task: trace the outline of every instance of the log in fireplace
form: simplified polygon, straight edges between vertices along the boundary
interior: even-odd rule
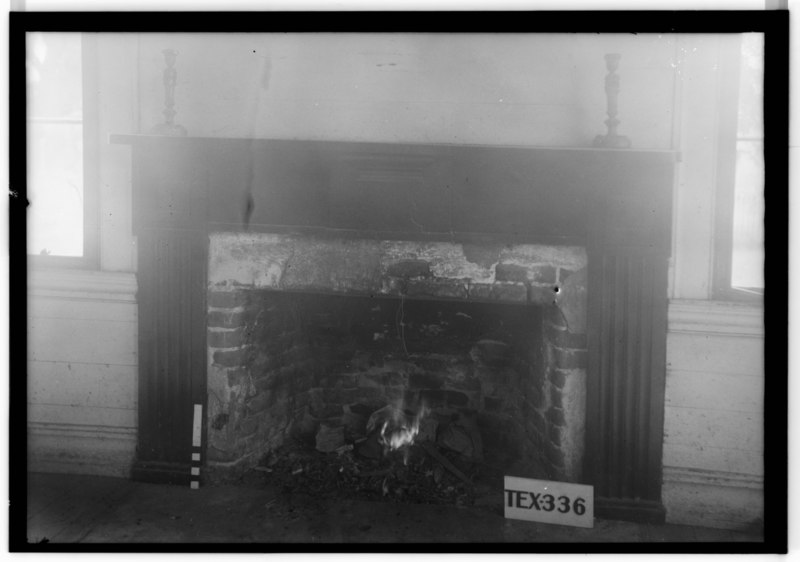
[[[138,242],[139,320],[139,436],[134,478],[178,482],[189,481],[194,404],[203,405],[201,459],[206,469],[236,469],[279,447],[292,432],[352,437],[353,424],[392,403],[413,412],[433,410],[439,419],[473,414],[494,459],[538,461],[549,477],[595,485],[597,516],[664,521],[661,490],[667,290],[674,152],[654,151],[133,136],[113,137],[113,141],[133,146],[134,229]]]

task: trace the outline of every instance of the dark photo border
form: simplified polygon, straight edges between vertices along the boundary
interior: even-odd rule
[[[788,197],[789,11],[700,11],[634,11],[376,12],[12,12],[10,16],[9,51],[10,126],[9,139],[10,184],[9,237],[10,302],[9,345],[10,358],[9,547],[12,552],[334,552],[588,553],[787,553],[788,465],[788,252],[789,201]],[[765,410],[764,543],[614,543],[506,544],[475,543],[455,544],[327,544],[323,545],[259,544],[27,544],[26,519],[27,459],[27,392],[27,302],[26,208],[25,33],[32,31],[125,32],[410,32],[641,33],[718,33],[765,32],[765,53],[766,254],[765,331]]]

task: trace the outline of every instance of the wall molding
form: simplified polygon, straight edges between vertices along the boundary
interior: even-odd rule
[[[718,487],[745,488],[763,490],[764,484],[763,476],[750,474],[688,468],[664,466],[663,471],[663,477],[664,483]]]
[[[678,300],[670,300],[668,311],[668,332],[673,333],[697,333],[729,336],[764,337],[764,312],[763,305],[759,305],[730,302],[701,300]]]
[[[27,467],[29,471],[97,475],[129,478],[137,442],[137,428],[76,424],[37,422],[28,422],[28,436]]]
[[[28,296],[73,300],[102,302],[135,303],[138,286],[135,273],[129,272],[114,272],[91,270],[48,269],[30,268],[28,272]]]
[[[61,423],[28,421],[28,435],[75,438],[130,440],[135,441],[137,434],[137,427],[132,427]]]

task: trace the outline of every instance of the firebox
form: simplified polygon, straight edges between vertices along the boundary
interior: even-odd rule
[[[199,463],[202,477],[252,466],[298,437],[316,451],[395,446],[412,440],[435,451],[455,451],[520,475],[536,475],[594,485],[597,516],[663,522],[661,490],[668,262],[670,251],[674,153],[668,151],[373,143],[298,140],[120,136],[112,140],[133,146],[133,227],[138,250],[139,390],[138,444],[133,476],[137,479],[189,483],[192,463]]]
[[[585,416],[586,361],[585,312],[586,253],[582,247],[561,246],[465,244],[329,238],[292,235],[216,233],[210,239],[208,313],[209,375],[208,468],[220,474],[236,473],[253,466],[291,440],[303,440],[318,451],[330,453],[352,445],[361,457],[377,456],[372,439],[391,449],[406,447],[417,441],[429,441],[473,463],[481,463],[501,472],[578,482],[581,478]]]

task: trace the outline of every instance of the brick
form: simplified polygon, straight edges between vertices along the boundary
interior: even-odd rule
[[[495,267],[495,280],[501,282],[528,283],[528,271],[526,267],[514,264],[504,264],[498,263]]]
[[[531,422],[527,422],[524,426],[526,435],[531,443],[535,443],[537,451],[543,448],[542,444],[544,441],[544,434],[540,431],[536,425]]]
[[[587,364],[587,352],[584,350],[565,349],[556,347],[552,347],[553,352],[553,359],[556,367],[563,369],[574,369],[585,368]]]
[[[503,410],[504,401],[499,398],[484,396],[484,407],[487,411],[501,413]]]
[[[546,417],[547,420],[550,424],[564,427],[566,423],[565,420],[563,410],[559,408],[554,408],[552,407],[547,410]]]
[[[546,322],[545,337],[548,342],[557,347],[575,349],[587,349],[587,338],[586,334],[575,334],[566,329],[560,329],[549,323]]]
[[[271,392],[267,391],[257,393],[254,397],[247,401],[246,407],[249,414],[262,412],[268,409],[275,401]]]
[[[545,454],[547,459],[555,469],[562,469],[564,466],[564,460],[565,460],[563,451],[561,451],[560,447],[548,442],[545,448]]]
[[[405,386],[388,386],[384,388],[385,398],[388,403],[394,403],[403,400],[405,391]]]
[[[271,353],[266,353],[262,350],[253,348],[253,359],[251,364],[253,377],[259,377],[276,370],[283,366],[283,363],[278,355]]]
[[[429,407],[434,408],[432,407],[444,406],[446,398],[445,392],[440,390],[421,390],[419,393],[420,401],[425,403]]]
[[[229,415],[226,413],[220,413],[215,416],[211,422],[211,429],[218,431],[222,430],[226,427],[229,420]]]
[[[559,282],[562,283],[571,275],[576,272],[574,270],[570,270],[565,268],[559,268]]]
[[[259,426],[259,416],[248,416],[240,421],[239,426],[239,436],[248,436],[256,432]]]
[[[207,336],[207,346],[214,348],[231,348],[241,346],[244,342],[244,328],[237,328],[237,329],[221,331],[208,331]]]
[[[523,396],[519,402],[519,408],[520,416],[526,419],[532,416],[535,412],[532,402]]]
[[[540,387],[544,384],[545,380],[545,373],[544,369],[540,368],[535,368],[537,369],[532,369],[531,378],[530,384],[534,387]]]
[[[328,417],[340,414],[342,410],[341,406],[329,403],[323,393],[323,389],[317,388],[309,390],[309,410],[312,416],[318,419],[322,419]]]
[[[504,283],[499,282],[491,284],[481,284],[477,283],[469,285],[469,299],[480,301],[506,302],[522,304],[528,302],[528,287],[522,283]]]
[[[266,376],[263,376],[259,378],[255,378],[254,386],[258,392],[263,392],[271,390],[275,387],[275,373],[273,372]]]
[[[471,391],[476,392],[481,391],[482,387],[480,379],[476,377],[457,378],[449,378],[446,384],[446,388],[454,390]]]
[[[531,269],[529,279],[533,282],[544,284],[550,284],[555,285],[557,276],[557,271],[555,267],[548,265],[537,265]]]
[[[330,401],[335,401],[342,405],[360,403],[369,404],[379,402],[385,402],[385,396],[384,387],[358,387],[351,389],[321,389],[324,394],[324,398]]]
[[[429,372],[443,372],[447,370],[448,363],[443,359],[432,357],[422,357],[415,360],[415,364],[424,371]]]
[[[446,398],[448,406],[462,407],[466,407],[469,403],[469,397],[465,394],[461,392],[451,391],[446,391]]]
[[[360,353],[353,357],[347,366],[348,370],[349,369],[360,371],[366,371],[375,366],[372,358],[370,354]]]
[[[206,454],[206,460],[208,461],[225,463],[230,462],[236,459],[236,455],[233,451],[225,450],[220,449],[208,446]]]
[[[562,443],[562,437],[563,429],[556,426],[550,426],[548,433],[548,438],[552,444],[560,448]]]
[[[362,436],[366,435],[366,428],[367,418],[361,415],[349,411],[345,411],[342,416],[342,421],[347,433],[351,436]]]
[[[405,390],[403,396],[403,403],[407,405],[416,404],[420,403],[422,400],[419,391]],[[426,405],[431,406],[431,405],[426,403]]]
[[[244,326],[248,315],[243,311],[234,311],[236,312],[216,310],[207,312],[207,323],[208,327],[227,328],[236,328]]]
[[[416,297],[450,298],[457,299],[466,299],[468,295],[468,289],[466,284],[456,281],[428,279],[412,279],[407,281],[406,292],[407,296]]]
[[[400,373],[408,373],[418,371],[418,367],[413,363],[408,361],[397,359],[388,359],[384,361],[384,368]]]
[[[240,347],[242,348],[227,350],[216,350],[213,355],[213,360],[215,364],[226,367],[235,367],[244,366],[252,360],[252,350],[248,347]]]
[[[386,272],[388,276],[406,279],[421,278],[429,278],[432,276],[429,263],[424,260],[412,259],[414,260],[403,260],[389,265]]]
[[[566,381],[567,374],[565,371],[558,369],[551,369],[549,377],[551,382],[553,386],[559,389],[563,388]]]
[[[556,304],[552,306],[546,306],[543,310],[544,314],[543,317],[545,321],[555,327],[567,329],[566,320],[562,312]],[[550,288],[551,292],[552,288]]]
[[[444,377],[429,373],[411,373],[409,376],[409,380],[408,384],[410,389],[442,389],[444,382]]]
[[[245,291],[209,291],[207,295],[207,306],[214,308],[234,308],[248,305],[250,301],[250,293]]]
[[[529,389],[529,400],[531,404],[534,408],[540,409],[545,407],[544,395],[540,389],[541,388],[533,387]]]
[[[237,367],[235,368],[229,368],[227,371],[228,386],[231,387],[236,386],[240,384],[249,377],[249,372],[247,368],[241,367]]]
[[[380,293],[386,295],[399,296],[407,294],[407,281],[403,279],[390,277],[381,281]]]
[[[552,285],[543,285],[531,284],[529,290],[529,301],[533,304],[537,304],[541,306],[548,306],[556,304],[556,294]]]
[[[316,450],[326,453],[333,452],[344,444],[345,434],[344,427],[340,426],[336,427],[332,427],[327,425],[320,425],[320,426],[315,438],[316,446]]]
[[[349,389],[356,388],[358,385],[359,375],[355,373],[340,373],[333,376],[329,377],[329,380],[336,381],[330,386],[335,386],[341,388]]]
[[[296,393],[292,396],[292,401],[295,408],[299,410],[305,409],[306,406],[310,403],[309,392],[308,390],[304,390]]]
[[[391,386],[405,385],[406,381],[406,378],[403,374],[395,372],[385,372],[385,384]]]
[[[535,412],[531,417],[531,421],[539,434],[543,436],[546,432],[547,426],[545,418],[539,412]]]
[[[563,392],[559,388],[554,385],[550,385],[550,403],[553,407],[558,408],[563,408],[562,400],[562,396]]]
[[[357,378],[358,383],[357,387],[366,387],[379,388],[385,386],[385,377],[383,373],[367,372],[358,374],[360,375]]]

